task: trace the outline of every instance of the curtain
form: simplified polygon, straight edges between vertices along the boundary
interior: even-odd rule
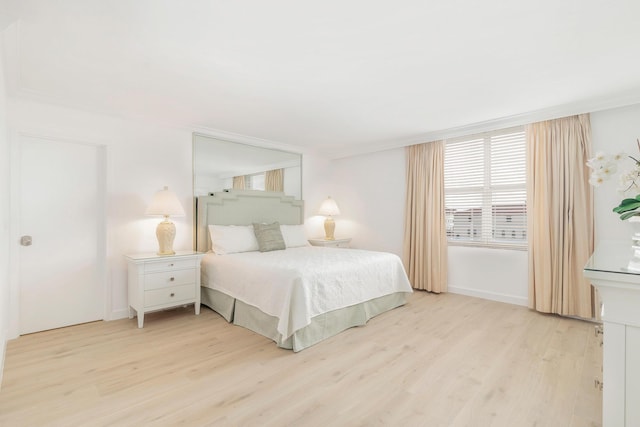
[[[427,143],[406,147],[406,199],[403,260],[410,281],[414,288],[438,293],[447,291],[447,246],[444,189],[444,141]]]
[[[244,190],[245,188],[245,176],[234,176],[233,179],[233,189],[237,189]]]
[[[284,169],[276,169],[274,170],[270,170],[265,172],[265,191],[269,191],[282,192],[284,191]]]
[[[527,149],[527,185],[529,264],[529,307],[538,311],[589,318],[594,317],[594,289],[583,276],[583,267],[593,251],[594,239],[593,191],[588,181],[589,173],[586,162],[590,156],[591,130],[589,114],[558,119],[526,125]]]

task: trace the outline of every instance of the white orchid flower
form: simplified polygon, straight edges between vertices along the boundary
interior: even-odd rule
[[[595,187],[599,187],[605,180],[601,174],[595,172],[590,175],[589,181],[590,185],[594,186]]]
[[[622,160],[628,157],[628,155],[624,152],[620,152],[616,154],[612,157],[613,160],[617,162]]]

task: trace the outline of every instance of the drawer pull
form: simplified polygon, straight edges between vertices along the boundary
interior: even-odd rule
[[[167,266],[172,267],[175,265],[172,263]]]
[[[171,293],[170,296],[170,297],[174,297],[175,295],[175,293]]]
[[[174,281],[175,279],[176,278],[172,277],[171,276],[170,281]]]

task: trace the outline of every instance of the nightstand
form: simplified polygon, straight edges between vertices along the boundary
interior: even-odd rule
[[[350,244],[351,238],[343,238],[341,239],[330,240],[322,239],[308,239],[309,243],[313,246],[329,247],[334,248],[349,248]]]
[[[203,253],[189,251],[185,251],[170,255],[159,255],[151,253],[126,255],[128,263],[128,282],[129,318],[133,318],[134,310],[137,315],[139,328],[143,327],[145,313],[179,306],[194,303],[196,316],[200,311],[200,263]]]

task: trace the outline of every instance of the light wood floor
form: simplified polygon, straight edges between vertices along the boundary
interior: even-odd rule
[[[0,394],[0,426],[172,426],[176,425],[259,426],[599,426],[601,422],[601,392],[593,387],[593,378],[600,375],[602,350],[589,322],[535,313],[525,308],[453,294],[435,295],[417,291],[407,305],[374,318],[364,327],[354,328],[297,354],[277,348],[273,342],[227,322],[204,306],[200,316],[194,316],[192,307],[145,315],[145,329],[137,329],[135,319],[93,323],[24,336],[8,343],[4,380]]]

